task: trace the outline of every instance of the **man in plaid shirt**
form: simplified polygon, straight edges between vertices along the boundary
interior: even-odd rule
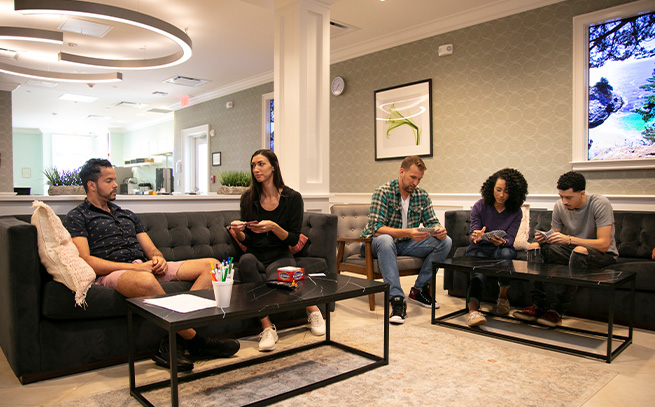
[[[414,285],[411,289],[408,299],[425,307],[431,307],[432,299],[427,286],[432,277],[432,262],[444,260],[451,249],[452,242],[437,218],[428,194],[424,189],[417,187],[427,167],[419,156],[409,156],[402,161],[398,178],[378,187],[373,195],[367,225],[361,236],[367,238],[372,237],[372,255],[378,259],[379,268],[385,282],[389,283],[392,311],[390,322],[396,324],[403,324],[406,316],[406,303],[404,293],[401,287],[397,262],[397,256],[412,256],[424,258],[423,264]],[[365,247],[362,245],[362,256]]]

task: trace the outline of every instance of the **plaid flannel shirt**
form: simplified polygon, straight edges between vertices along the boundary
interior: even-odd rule
[[[373,237],[376,232],[380,227],[385,226],[398,229],[402,228],[402,201],[398,178],[378,187],[377,187],[373,195],[367,224],[363,231],[361,236],[365,238]],[[414,228],[419,227],[421,223],[426,227],[432,227],[441,226],[434,211],[431,200],[428,194],[424,189],[417,187],[410,196],[410,200],[407,223],[407,228]],[[405,240],[409,238],[396,239],[399,240]]]

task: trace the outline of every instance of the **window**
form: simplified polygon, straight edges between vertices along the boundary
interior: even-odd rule
[[[105,135],[100,135],[92,134],[84,135],[52,134],[52,166],[62,170],[73,170],[79,168],[90,158],[104,158],[108,157],[109,145],[109,131]],[[75,145],[75,149],[70,147]]]
[[[651,167],[655,166],[655,11],[651,1],[638,1],[620,6],[580,16],[574,18],[574,57],[573,163],[573,169],[619,169]]]
[[[272,92],[262,96],[262,148],[267,148],[274,151],[274,93]]]

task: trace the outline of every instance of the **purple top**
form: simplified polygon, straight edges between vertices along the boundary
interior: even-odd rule
[[[507,234],[504,238],[507,242],[504,246],[509,247],[513,246],[514,241],[520,225],[522,217],[522,212],[520,209],[514,212],[510,212],[506,209],[499,213],[494,206],[486,204],[483,198],[476,202],[472,208],[470,216],[470,235],[475,230],[480,230],[486,225],[485,233],[495,230],[504,230]],[[477,243],[480,245],[493,245],[488,241],[482,240]],[[473,244],[472,238],[469,238],[471,244]]]

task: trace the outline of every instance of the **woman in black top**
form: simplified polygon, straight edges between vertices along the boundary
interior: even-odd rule
[[[283,181],[277,157],[273,151],[266,149],[255,151],[251,158],[251,170],[252,180],[250,188],[242,195],[240,206],[240,220],[236,220],[231,223],[231,229],[235,231],[236,238],[247,247],[246,252],[239,260],[239,272],[242,282],[257,282],[277,279],[277,269],[286,266],[295,266],[296,262],[289,249],[299,242],[304,208],[301,194],[286,186]],[[275,327],[267,316],[261,319],[263,331],[260,335],[259,351],[273,351],[278,338]],[[311,332],[316,335],[325,335],[325,323],[319,309],[314,305],[307,309]]]

